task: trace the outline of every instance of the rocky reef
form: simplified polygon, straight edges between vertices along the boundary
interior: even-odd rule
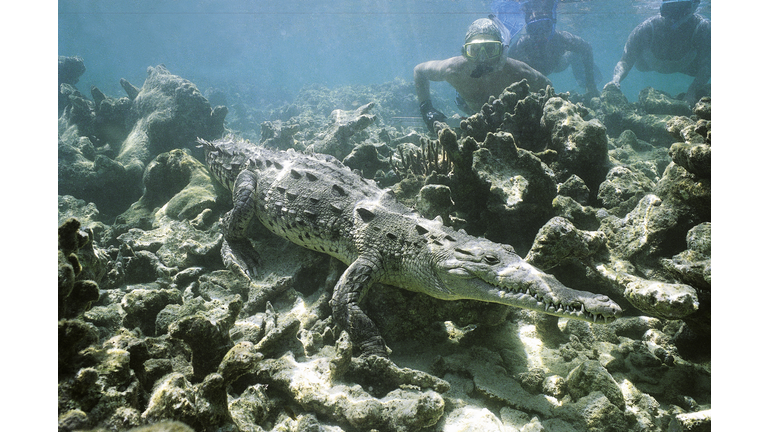
[[[228,111],[225,106],[211,107],[208,101],[191,82],[172,74],[163,66],[149,67],[144,84],[139,89],[124,79],[120,82],[128,97],[109,98],[94,86],[90,90],[93,99],[88,99],[74,85],[85,70],[82,59],[59,57],[59,102],[58,189],[60,195],[71,195],[94,203],[103,210],[125,209],[141,195],[140,180],[148,163],[160,153],[174,149],[193,148],[197,137],[217,138],[224,133],[224,119]]]
[[[422,124],[401,120],[419,113],[410,83],[399,81],[370,87],[304,88],[295,101],[276,107],[223,106],[214,100],[237,100],[224,89],[202,91],[161,66],[151,67],[141,89],[122,81],[127,97],[108,97],[93,87],[90,99],[74,87],[85,68],[84,59],[59,58],[59,293],[58,398],[59,430],[214,431],[711,431],[710,299],[711,287],[711,99],[705,97],[692,108],[654,89],[645,89],[635,105],[611,88],[587,102],[551,89],[532,94],[524,81],[513,85],[455,128],[444,125],[430,135]],[[220,219],[231,207],[231,197],[213,180],[193,144],[197,138],[213,139],[229,132],[273,148],[330,153],[428,217],[514,247],[528,261],[573,288],[606,294],[621,304],[625,316],[605,326],[468,300],[449,302],[379,284],[361,302],[389,344],[391,359],[354,357],[348,335],[333,322],[328,302],[344,265],[332,258],[288,243],[254,222],[250,237],[261,258],[258,275],[250,279],[225,269],[220,256]],[[224,122],[229,109],[236,113],[233,123]]]

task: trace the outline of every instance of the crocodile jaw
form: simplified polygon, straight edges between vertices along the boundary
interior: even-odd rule
[[[509,277],[500,276],[501,286],[492,286],[491,292],[499,297],[496,302],[533,310],[556,316],[587,321],[595,323],[610,323],[620,316],[622,312],[621,308],[607,296],[568,288],[551,275],[542,272],[526,263],[527,269],[517,269],[518,273]],[[522,274],[526,272],[530,272],[527,278]]]
[[[606,296],[568,288],[552,276],[527,263],[508,247],[479,238],[470,245],[455,248],[438,266],[441,284],[439,291],[447,292],[444,298],[461,299],[470,299],[497,303],[537,311],[551,315],[597,323],[610,323],[622,314],[621,307]]]

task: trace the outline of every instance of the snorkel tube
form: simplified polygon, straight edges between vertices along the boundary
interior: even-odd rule
[[[503,43],[508,46],[512,39],[525,28],[525,21],[521,7],[521,3],[516,1],[506,0],[494,0],[491,6],[492,15],[488,17],[493,20],[502,31]]]

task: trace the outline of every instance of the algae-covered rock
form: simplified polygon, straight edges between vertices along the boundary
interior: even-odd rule
[[[638,99],[638,103],[647,113],[654,114],[663,114],[679,116],[691,115],[691,109],[686,101],[675,99],[663,92],[646,86],[639,94]]]
[[[362,131],[372,124],[376,121],[376,116],[369,113],[376,103],[371,102],[352,111],[347,111],[339,109],[333,111],[330,116],[327,128],[321,135],[317,141],[308,146],[308,150],[320,153],[332,155],[341,161],[352,151],[356,144],[353,138],[356,134]]]
[[[261,123],[261,134],[259,143],[266,147],[286,150],[295,147],[296,143],[293,136],[299,131],[299,125],[294,123],[286,124],[279,120],[269,121]]]
[[[116,100],[108,98],[95,88],[92,92],[96,102],[87,99],[73,88],[69,89],[61,111],[59,122],[59,195],[70,195],[93,202],[110,215],[121,212],[141,194],[141,179],[146,164],[159,153],[178,148],[193,148],[196,138],[213,139],[223,135],[226,107],[213,108],[192,83],[172,74],[163,65],[148,69],[148,77],[141,89],[137,89],[125,81],[121,83],[130,97]]]
[[[599,216],[607,215],[604,209],[599,209],[589,206],[582,205],[571,197],[558,195],[553,199],[553,209],[555,214],[568,220],[580,229],[589,230],[596,230],[600,225],[600,221]]]
[[[638,138],[658,147],[667,147],[675,141],[667,132],[666,122],[673,116],[666,114],[648,114],[643,108],[630,104],[619,88],[613,85],[607,85],[601,93],[599,105],[596,110],[597,116],[605,126],[610,136],[618,136],[626,130],[632,130]]]
[[[69,432],[84,429],[88,427],[90,422],[86,413],[79,409],[74,409],[58,415],[58,430],[62,432]]]
[[[231,401],[228,406],[230,414],[234,422],[241,431],[256,432],[260,432],[264,430],[258,425],[264,422],[276,404],[266,393],[267,386],[263,384],[255,384],[246,388],[239,396]]]
[[[80,227],[84,232],[93,232],[93,241],[101,241],[102,237],[108,226],[104,222],[103,217],[94,203],[79,199],[69,195],[58,195],[58,225],[60,226],[68,219],[73,218],[80,222]]]
[[[572,398],[577,399],[587,396],[594,391],[598,391],[604,394],[610,402],[621,410],[624,409],[625,403],[620,387],[610,374],[599,362],[590,360],[583,363],[578,366],[571,371],[566,379],[567,388]]]
[[[667,319],[680,319],[692,314],[698,310],[699,304],[697,293],[692,287],[684,284],[674,284],[652,281],[637,280],[628,283],[625,297],[635,306],[639,309],[655,316]]]
[[[123,326],[129,329],[136,327],[140,328],[144,334],[151,336],[155,336],[155,321],[158,313],[168,305],[181,303],[181,294],[178,290],[172,289],[135,289],[124,295],[121,305],[125,313],[123,320]]]
[[[168,218],[162,218],[155,229],[144,230],[137,228],[131,229],[126,233],[119,236],[118,241],[130,247],[133,253],[128,252],[122,256],[125,268],[128,283],[144,283],[153,281],[157,279],[169,279],[177,274],[181,269],[203,265],[215,266],[220,260],[221,233],[214,229],[208,230],[199,230],[188,220],[178,221]],[[143,265],[143,272],[133,272],[136,277],[131,279],[131,265]],[[137,263],[129,264],[135,258]]]
[[[683,141],[691,144],[702,143],[706,142],[707,134],[703,134],[697,121],[689,117],[677,116],[669,119],[666,123],[666,128],[669,134],[675,139],[679,141]]]
[[[94,249],[91,232],[80,231],[80,223],[77,219],[69,218],[58,228],[58,312],[59,318],[73,318],[90,309],[92,303],[98,300],[100,295],[98,283],[90,278],[101,280],[105,272],[105,262],[106,258],[101,251]]]
[[[533,394],[525,390],[519,382],[511,376],[504,366],[509,367],[513,365],[506,365],[504,359],[497,353],[482,347],[476,347],[450,356],[440,357],[434,367],[440,374],[453,373],[471,376],[474,391],[486,398],[516,409],[542,416],[549,417],[553,415],[556,403],[549,399],[544,394]]]
[[[365,178],[373,179],[377,171],[385,171],[390,169],[390,164],[388,159],[389,153],[383,155],[379,154],[379,148],[385,152],[390,149],[385,146],[379,146],[369,143],[363,143],[355,147],[342,161],[343,164],[354,170],[359,170]]]
[[[685,284],[669,283],[645,279],[632,274],[634,269],[632,265],[620,260],[610,265],[599,265],[595,268],[607,280],[616,285],[616,290],[624,293],[625,298],[636,307],[646,313],[660,318],[671,319],[681,319],[695,313],[699,308],[700,304],[696,290],[692,287]]]
[[[58,149],[58,195],[69,195],[94,203],[107,214],[111,215],[125,208],[137,199],[141,194],[141,171],[127,172],[124,166],[105,155],[96,154],[92,143],[89,138],[79,136],[79,131],[75,126],[60,134]]]
[[[676,143],[670,149],[670,154],[674,162],[684,168],[689,172],[698,176],[708,178],[711,176],[711,146],[708,144],[698,144]]]
[[[589,201],[590,191],[585,182],[581,178],[574,174],[572,174],[568,179],[561,183],[559,183],[557,191],[558,195],[565,196],[571,198],[581,205],[588,205]]]
[[[80,77],[86,70],[83,58],[76,56],[72,57],[62,56],[58,56],[58,80],[59,84],[64,83],[74,85],[78,82]]]
[[[484,140],[486,134],[501,131],[512,134],[519,147],[533,151],[540,151],[547,147],[548,140],[547,131],[541,127],[542,108],[547,99],[553,96],[551,89],[544,93],[531,93],[527,81],[523,80],[508,87],[497,97],[491,96],[488,103],[484,104],[480,112],[471,116],[461,122],[461,128],[470,137],[479,142]]]
[[[230,383],[241,376],[255,370],[259,361],[263,358],[262,354],[256,351],[253,343],[246,341],[238,343],[227,352],[219,365],[218,372],[223,378],[226,383]]]
[[[540,229],[532,246],[525,258],[527,262],[545,271],[563,263],[567,260],[574,260],[579,261],[586,260],[604,246],[606,239],[605,234],[599,231],[590,232],[579,230],[566,219],[558,216],[549,221]]]
[[[707,120],[711,120],[711,111],[712,107],[711,102],[711,97],[702,97],[694,106],[693,111],[695,115],[702,119]]]
[[[611,213],[617,216],[622,217],[631,211],[645,195],[651,192],[654,186],[653,182],[641,172],[625,166],[616,166],[609,171],[606,176],[604,181],[600,184],[597,194],[598,199],[604,208],[608,209]]]
[[[218,194],[217,187],[218,183],[214,181],[206,167],[196,159],[189,155],[188,151],[180,149],[175,149],[157,156],[153,161],[149,163],[144,173],[143,180],[145,191],[137,205],[144,206],[149,210],[162,206],[159,212],[155,214],[156,218],[164,215],[177,220],[192,220],[205,209],[212,209],[216,206]]]
[[[97,342],[99,337],[98,329],[92,324],[74,319],[71,320],[66,319],[58,321],[58,360],[59,372],[71,372],[77,369],[82,359],[79,353],[81,350]]]
[[[142,418],[148,421],[156,421],[166,419],[178,420],[187,424],[192,424],[197,423],[195,404],[195,395],[192,384],[181,374],[175,372],[168,375],[160,382],[155,386],[146,409],[142,414]]]
[[[379,356],[372,356],[364,359],[353,358],[351,362],[346,376],[368,386],[368,391],[374,394],[386,393],[404,385],[417,386],[423,389],[430,388],[440,393],[446,392],[450,386],[446,381],[424,372],[407,368],[400,368],[390,360]]]
[[[510,244],[521,250],[526,250],[538,228],[552,216],[552,199],[556,196],[557,184],[553,171],[530,152],[516,147],[512,135],[504,132],[487,135],[480,148],[473,153],[472,169],[480,183],[488,192],[486,221],[488,234],[492,240]],[[513,225],[516,230],[508,230]]]
[[[443,398],[433,390],[421,391],[406,389],[397,389],[380,398],[375,398],[362,389],[359,385],[347,386],[331,382],[328,372],[328,359],[321,358],[307,362],[297,362],[290,353],[277,359],[268,359],[261,362],[257,375],[262,382],[266,382],[287,394],[296,403],[306,409],[311,408],[314,412],[357,429],[377,429],[391,431],[415,431],[434,425],[443,414],[445,405]]]
[[[684,251],[674,256],[670,259],[662,259],[662,263],[666,270],[668,271],[678,279],[708,293],[711,288],[711,223],[707,222],[698,225],[692,228],[688,233],[686,237],[688,248]]]
[[[420,189],[416,204],[416,208],[423,217],[430,219],[440,216],[443,221],[450,221],[449,215],[454,205],[451,195],[451,191],[449,187],[444,185],[431,184],[425,186]]]
[[[481,409],[469,407],[462,407],[451,412],[444,421],[444,425],[441,430],[451,431],[472,432],[503,432],[507,429],[499,418],[486,408]]]
[[[551,143],[549,147],[557,152],[557,160],[552,166],[559,179],[563,181],[574,174],[581,178],[586,184],[589,189],[595,193],[608,168],[608,140],[605,127],[596,119],[587,121],[582,118],[576,105],[556,96],[545,103],[542,119],[542,124],[550,133]]]
[[[177,421],[161,421],[151,425],[143,426],[138,427],[130,429],[129,432],[194,432],[194,430],[185,424],[181,422]]]
[[[600,230],[604,232],[608,238],[607,245],[614,255],[618,258],[632,261],[648,256],[663,253],[660,251],[670,248],[674,249],[677,245],[669,246],[671,239],[669,234],[678,226],[678,219],[679,215],[675,208],[654,195],[650,194],[642,198],[635,208],[622,219],[611,217],[603,219]]]
[[[698,412],[688,413],[681,413],[676,415],[670,422],[668,432],[710,432],[712,429],[712,417],[711,410],[703,410]]]
[[[133,100],[131,116],[136,119],[135,124],[122,146],[116,160],[129,170],[142,169],[156,155],[172,149],[192,147],[198,138],[209,140],[222,136],[224,129],[224,119],[227,110],[223,107],[213,109],[194,84],[178,76],[172,74],[164,66],[148,67],[146,80]]]
[[[205,312],[199,312],[193,315],[184,317],[170,325],[168,330],[171,337],[184,341],[192,350],[192,363],[195,380],[201,380],[210,373],[217,370],[222,359],[233,346],[229,333],[242,307],[242,301],[238,299]]]

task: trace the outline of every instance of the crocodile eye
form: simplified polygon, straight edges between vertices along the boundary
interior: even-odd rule
[[[490,265],[495,265],[499,263],[500,262],[498,258],[498,257],[491,255],[485,255],[483,258],[486,263]]]

